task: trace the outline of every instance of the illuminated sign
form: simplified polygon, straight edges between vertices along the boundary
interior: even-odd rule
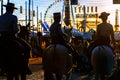
[[[94,18],[98,17],[98,14],[86,14],[86,18]],[[84,14],[76,14],[76,18],[84,18]]]

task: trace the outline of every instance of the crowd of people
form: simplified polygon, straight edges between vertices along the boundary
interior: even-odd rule
[[[8,80],[13,80],[14,76],[15,78],[15,80],[18,80],[18,76],[20,73],[21,77],[22,75],[21,80],[26,80],[26,76],[27,74],[31,74],[31,71],[29,70],[28,61],[30,57],[31,44],[30,44],[25,40],[26,38],[24,35],[26,34],[28,41],[29,32],[25,32],[28,31],[27,28],[29,25],[30,27],[29,23],[26,27],[23,27],[19,28],[18,24],[18,20],[17,16],[13,15],[14,10],[16,10],[17,9],[14,4],[15,3],[7,3],[7,5],[3,5],[6,9],[6,13],[0,16],[0,48],[1,52],[0,61],[0,67],[3,72],[6,73],[7,79]],[[107,23],[108,16],[110,15],[110,14],[106,12],[102,12],[100,16],[99,17],[102,21],[102,23],[98,24],[96,28],[95,39],[95,40],[88,49],[88,51],[92,52],[92,51],[96,46],[105,45],[109,47],[113,52],[115,55],[114,50],[113,46],[115,45],[115,43],[113,27],[110,23]],[[54,21],[52,25],[51,23],[50,30],[50,34],[51,42],[48,44],[59,44],[63,45],[68,49],[69,53],[71,53],[73,57],[73,64],[75,64],[78,58],[79,54],[79,53],[67,39],[66,39],[68,35],[63,32],[60,21],[61,21],[61,13],[59,12],[53,14]],[[69,19],[65,19],[64,21],[67,27],[72,29],[72,27]],[[104,76],[104,78],[101,78],[105,80],[106,77]],[[23,31],[22,33],[22,29],[27,31]],[[39,33],[38,36],[40,36]],[[77,44],[79,44],[78,42]],[[112,47],[111,45],[112,43]],[[19,65],[18,63],[19,61]],[[20,33],[22,34],[19,34]],[[84,44],[84,41],[83,42]]]

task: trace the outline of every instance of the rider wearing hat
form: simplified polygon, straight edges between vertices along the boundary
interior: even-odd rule
[[[110,45],[112,43],[114,46],[114,35],[113,26],[109,23],[107,23],[108,16],[111,14],[104,12],[103,11],[99,17],[102,21],[102,23],[98,25],[96,30],[98,31],[96,33],[98,41],[96,42],[99,44],[103,44]]]
[[[68,50],[69,52],[75,55],[78,54],[69,43],[66,39],[65,41],[66,36],[65,32],[64,34],[61,28],[60,19],[61,21],[61,15],[58,11],[57,13],[53,13],[54,18],[54,22],[50,27],[50,34],[52,41],[53,44],[61,44],[65,46]],[[68,22],[68,24],[69,24],[69,23]]]
[[[52,41],[53,45],[55,43],[62,43],[60,42],[64,40],[65,39],[63,38],[67,36],[62,32],[61,27],[60,21],[61,19],[61,15],[58,11],[58,13],[53,13],[54,18],[54,22],[50,27],[50,34]]]
[[[96,30],[95,38],[97,38],[93,41],[95,42],[91,42],[90,46],[89,46],[87,51],[88,51],[89,60],[91,60],[91,53],[94,48],[99,45],[105,45],[109,47],[113,50],[113,54],[114,52],[113,48],[110,44],[112,43],[114,46],[114,35],[113,26],[109,23],[107,23],[108,15],[109,17],[110,13],[102,12],[99,17],[102,21],[102,23],[98,24]]]
[[[91,53],[92,49],[98,45],[105,45],[109,47],[113,50],[112,46],[110,44],[114,45],[115,44],[114,35],[113,26],[109,23],[107,23],[108,16],[111,14],[104,12],[103,11],[99,17],[102,21],[103,22],[97,25],[96,34],[96,38],[94,42],[92,43],[91,44],[88,49],[88,52]]]
[[[0,16],[0,32],[1,36],[5,36],[9,37],[14,36],[14,34],[16,34],[19,30],[17,23],[18,21],[17,16],[13,15],[13,11],[16,9],[17,9],[13,3],[7,3],[7,5],[3,5],[5,8],[6,6],[6,13]],[[7,36],[7,35],[8,35],[9,36]]]
[[[15,72],[14,71],[16,72],[16,68],[17,64],[13,64],[17,62],[15,61],[18,61],[16,57],[19,57],[15,55],[17,54],[17,52],[20,56],[23,52],[24,53],[29,53],[30,49],[31,49],[30,45],[29,45],[24,41],[22,39],[18,38],[16,34],[19,32],[18,24],[16,23],[18,23],[18,19],[17,16],[13,15],[14,10],[18,9],[16,8],[14,3],[7,3],[7,5],[2,5],[6,8],[6,12],[2,15],[0,17],[0,44],[1,52],[4,52],[4,54],[1,54],[0,61],[0,68],[1,66],[3,71],[3,67],[4,68],[8,78],[9,76],[7,75],[11,75]],[[29,57],[29,54],[25,55],[27,54],[24,55],[28,57],[27,58]],[[13,54],[10,54],[11,53]],[[20,54],[19,53],[21,53],[21,54]]]
[[[9,49],[10,46],[13,46],[9,44],[11,43],[11,39],[13,39],[15,35],[15,33],[17,33],[19,29],[18,30],[17,21],[18,20],[17,17],[14,15],[12,15],[15,8],[16,9],[17,9],[14,5],[13,3],[7,3],[7,5],[3,5],[6,9],[6,13],[4,13],[4,14],[0,16],[0,48],[2,48],[1,51],[2,53],[4,50],[4,54],[1,54],[0,60],[0,64],[1,72],[0,72],[2,75],[7,68],[8,67],[3,65],[3,64],[7,65],[6,60],[6,58],[9,59],[8,56],[11,57],[11,56],[5,54],[8,52],[10,53],[9,50],[5,50],[8,49]]]

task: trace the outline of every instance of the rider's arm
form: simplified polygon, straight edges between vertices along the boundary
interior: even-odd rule
[[[18,26],[17,22],[18,24],[18,20],[17,16],[13,16],[13,31],[14,33],[18,33],[19,29]]]
[[[61,28],[61,23],[58,28],[58,33],[64,37],[68,36],[63,32]]]
[[[114,46],[115,42],[114,33],[113,27],[112,25],[111,32],[111,37],[112,43]]]

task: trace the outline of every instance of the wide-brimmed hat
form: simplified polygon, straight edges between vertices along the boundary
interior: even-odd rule
[[[102,12],[100,16],[98,17],[100,18],[107,17],[111,14],[110,13]]]
[[[7,3],[7,5],[2,5],[5,7],[9,7],[15,9],[19,9],[17,8],[16,8],[14,3]]]

